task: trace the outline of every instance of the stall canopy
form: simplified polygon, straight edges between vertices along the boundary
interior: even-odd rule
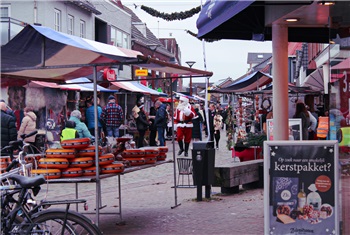
[[[167,94],[160,92],[159,92],[141,84],[137,81],[122,81],[118,82],[111,82],[112,86],[111,85],[112,89],[114,86],[119,89],[123,89],[127,91],[133,92],[146,94],[148,95],[167,96]]]
[[[58,32],[52,29],[42,26],[28,25],[1,49],[1,69],[2,79],[21,78],[35,80],[51,80],[62,81],[88,75],[94,73],[90,65],[105,63],[125,63],[137,61],[137,56],[142,54],[139,52],[110,45]],[[102,69],[105,65],[97,68]]]
[[[342,38],[350,36],[350,32],[346,29],[349,25],[347,10],[350,7],[346,1],[337,1],[335,5],[330,7],[323,6],[316,1],[259,1],[245,0],[243,1],[233,0],[231,1],[208,1],[204,4],[197,20],[198,38],[204,38],[208,40],[227,39],[250,40],[262,41],[267,40],[272,40],[272,22],[277,23],[282,22],[290,15],[295,17],[296,13],[301,19],[307,19],[307,21],[302,20],[288,25],[288,42],[311,42],[328,43],[330,38],[335,38],[338,33]],[[333,17],[337,17],[342,21],[337,21],[338,25],[331,25],[331,29],[323,26],[329,25],[328,20]]]
[[[250,74],[249,74],[242,78],[237,81],[235,81],[230,85],[226,87],[208,91],[211,93],[229,93],[244,92],[256,90],[272,82],[272,76],[268,74],[264,73],[260,71],[257,71]]]
[[[178,74],[179,76],[208,77],[213,76],[212,72],[205,71],[186,67],[158,60],[144,56],[140,52],[118,47],[74,36],[62,33],[46,27],[33,25],[28,25],[14,37],[14,38],[1,48],[1,86],[8,86],[13,84],[18,85],[25,85],[25,81],[19,84],[20,79],[42,81],[61,82],[79,77],[84,77],[94,73],[94,66],[98,72],[106,67],[114,65],[125,64],[127,65],[136,64],[141,67],[171,74]]]
[[[29,88],[49,88],[66,90],[85,91],[94,91],[93,84],[89,79],[85,78],[79,78],[67,81],[67,84],[58,84],[53,82],[33,81],[28,82],[24,87]],[[97,85],[97,91],[106,92],[116,92],[116,90],[113,90],[105,88],[101,86]]]
[[[301,85],[303,87],[310,87],[315,91],[324,91],[324,86],[323,69],[321,68],[317,68],[317,69],[307,76],[304,81]],[[331,82],[333,82],[344,76],[343,74],[331,74]],[[334,68],[333,66],[332,69]]]

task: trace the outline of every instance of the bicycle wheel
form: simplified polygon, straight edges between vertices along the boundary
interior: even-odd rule
[[[32,217],[33,223],[28,226],[27,230],[27,234],[35,235],[48,234],[52,235],[57,234],[65,234],[78,235],[82,234],[97,235],[101,235],[102,233],[94,223],[86,217],[74,211],[69,211],[66,215],[66,211],[62,209],[48,209],[35,214]]]

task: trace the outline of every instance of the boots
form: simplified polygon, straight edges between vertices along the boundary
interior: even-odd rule
[[[187,157],[188,157],[188,152],[190,143],[185,143],[185,152],[184,156]]]
[[[180,155],[184,152],[183,141],[181,140],[182,141],[178,141],[178,142],[180,149],[178,153],[178,155]]]

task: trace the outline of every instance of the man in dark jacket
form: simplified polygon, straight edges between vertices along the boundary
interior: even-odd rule
[[[157,110],[155,119],[154,124],[157,128],[158,136],[159,146],[165,146],[165,135],[164,137],[165,130],[167,123],[167,118],[166,105],[161,102],[162,101],[157,100],[155,103],[155,107]]]
[[[5,103],[4,102],[0,102],[0,106],[1,112],[0,116],[1,122],[1,149],[9,145],[9,142],[12,141],[17,140],[16,117],[15,119],[15,117],[8,114],[7,111],[7,107]]]

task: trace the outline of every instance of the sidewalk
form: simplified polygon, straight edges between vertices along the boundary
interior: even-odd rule
[[[263,234],[264,213],[263,196],[263,189],[241,190],[239,194],[221,195],[219,187],[212,187],[212,195],[210,199],[205,198],[203,189],[203,201],[196,202],[197,193],[196,188],[173,188],[174,182],[174,164],[170,163],[134,172],[121,176],[122,194],[122,219],[125,223],[121,226],[119,214],[102,214],[106,213],[114,213],[119,211],[118,204],[117,176],[101,180],[102,190],[102,206],[107,206],[100,210],[100,217],[99,226],[104,234],[210,234]],[[48,198],[53,197],[75,198],[74,184],[50,184]],[[88,200],[89,212],[94,212],[96,193],[95,184],[79,184],[79,197]],[[216,151],[215,162],[231,159],[231,152],[226,149],[226,133],[222,130],[221,135],[220,148]],[[168,159],[173,159],[173,147],[170,140],[166,142],[169,148]],[[86,215],[96,222],[95,214]],[[178,147],[176,142],[174,151],[177,155]],[[78,211],[83,212],[82,206]]]

